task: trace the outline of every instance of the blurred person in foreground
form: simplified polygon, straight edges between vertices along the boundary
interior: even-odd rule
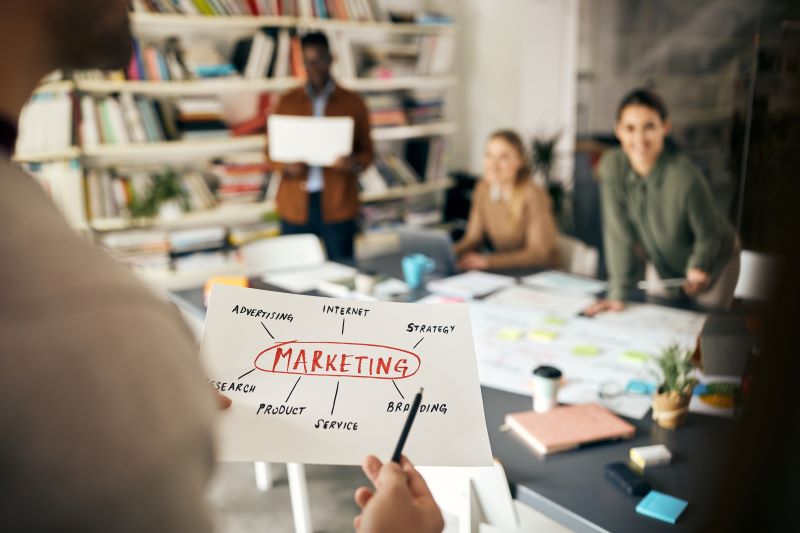
[[[204,533],[213,530],[205,492],[214,464],[212,429],[216,408],[229,402],[214,396],[199,366],[195,342],[175,311],[138,281],[135,275],[71,230],[37,183],[11,162],[20,111],[43,75],[57,69],[120,69],[129,61],[131,41],[127,0],[6,0],[0,20],[0,61],[4,75],[0,90],[0,177],[3,189],[0,198],[1,249],[0,273],[5,283],[0,298],[0,425],[4,430],[0,453],[0,531],[28,532],[63,531],[134,533],[149,531]],[[411,464],[383,466],[368,457],[364,468],[377,485],[376,492],[360,490],[360,531],[441,531],[441,514]]]

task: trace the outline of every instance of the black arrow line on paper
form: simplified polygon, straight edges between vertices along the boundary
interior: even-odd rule
[[[342,331],[341,329],[342,336],[344,334],[345,320],[343,317],[342,324]]]
[[[413,348],[415,349],[424,339],[424,337],[422,338],[415,344]]]
[[[396,384],[397,383],[393,380],[392,379],[392,383],[397,391],[400,395],[402,399],[405,399],[404,396]]]
[[[274,341],[275,338],[271,333],[263,322],[261,322],[261,324],[264,329]]]
[[[238,377],[237,379],[241,380],[244,377],[256,370],[254,367],[253,369],[252,369]]]
[[[285,401],[285,403],[288,403],[289,399],[291,396],[296,387],[300,380],[301,380],[302,376],[299,376],[296,381],[290,392]]]
[[[333,401],[333,403],[331,411],[331,416],[333,415],[335,407],[336,400],[338,395],[339,383],[339,381],[337,381],[336,389]]]

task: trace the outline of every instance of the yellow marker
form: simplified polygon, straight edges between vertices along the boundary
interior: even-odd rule
[[[573,347],[572,353],[575,355],[588,356],[594,356],[599,354],[601,350],[597,346],[590,344],[580,344]]]
[[[649,354],[645,352],[633,350],[628,350],[620,355],[620,359],[625,361],[634,363],[643,364],[647,362],[650,358]]]
[[[538,329],[532,331],[528,334],[528,338],[535,341],[540,342],[547,343],[551,342],[558,337],[558,332],[553,331],[544,329]]]
[[[555,316],[551,316],[547,318],[546,318],[544,322],[548,324],[559,326],[561,326],[565,325],[567,321],[565,319]]]
[[[497,338],[501,340],[512,341],[516,341],[520,339],[523,335],[523,331],[519,329],[511,328],[504,328],[497,333]]]

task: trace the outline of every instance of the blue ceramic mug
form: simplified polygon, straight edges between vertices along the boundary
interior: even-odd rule
[[[405,280],[408,285],[411,289],[418,289],[422,284],[423,278],[425,274],[433,272],[436,266],[435,261],[426,255],[418,253],[404,256],[402,259],[402,267]]]

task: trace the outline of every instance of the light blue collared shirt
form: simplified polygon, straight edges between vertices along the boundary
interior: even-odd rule
[[[334,80],[330,80],[319,94],[315,92],[310,82],[306,84],[305,90],[312,101],[313,117],[319,117],[325,116],[325,112],[329,98],[335,88]],[[307,192],[312,193],[322,191],[324,184],[323,175],[323,171],[322,167],[316,166],[310,166],[306,186]]]

